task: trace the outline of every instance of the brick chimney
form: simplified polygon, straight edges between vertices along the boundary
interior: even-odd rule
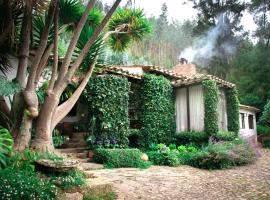
[[[193,75],[197,73],[196,69],[196,65],[189,63],[188,62],[186,59],[182,58],[181,57],[179,64],[173,67],[172,70],[176,73],[183,75],[189,76]]]

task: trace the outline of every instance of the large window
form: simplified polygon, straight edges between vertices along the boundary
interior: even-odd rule
[[[240,113],[241,121],[241,129],[245,129],[245,114],[244,113]]]
[[[252,115],[248,115],[248,117],[249,129],[254,129],[254,116]]]

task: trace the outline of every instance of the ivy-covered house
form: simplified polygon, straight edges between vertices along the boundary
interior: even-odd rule
[[[189,64],[179,64],[171,70],[153,66],[111,66],[104,69],[103,73],[121,75],[129,78],[133,83],[136,79],[138,83],[145,74],[153,74],[158,76],[161,75],[170,81],[171,85],[173,88],[175,107],[175,116],[176,130],[177,132],[186,131],[205,131],[210,134],[214,134],[220,131],[232,131],[238,133],[239,131],[239,104],[237,96],[237,92],[234,84],[230,83],[219,78],[211,75],[200,74],[196,73],[196,69],[195,65]],[[133,107],[129,108],[132,112]]]

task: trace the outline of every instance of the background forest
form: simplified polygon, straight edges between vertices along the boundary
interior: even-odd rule
[[[107,49],[105,59],[108,64],[115,64],[134,65],[145,64],[156,65],[170,68],[178,63],[179,57],[184,57],[196,64],[200,70],[220,77],[237,85],[240,95],[240,99],[241,103],[257,107],[262,110],[270,96],[270,56],[269,44],[270,34],[270,0],[252,0],[247,3],[243,1],[233,0],[220,1],[204,0],[188,0],[193,2],[195,8],[198,12],[196,19],[181,21],[174,20],[169,22],[167,6],[165,2],[160,9],[161,14],[157,17],[152,16],[149,19],[152,25],[152,34],[149,35],[142,41],[133,45],[128,52],[122,53],[112,53]],[[251,13],[257,26],[255,31],[251,33],[246,32],[240,22],[244,12]],[[100,3],[100,7],[106,11],[108,5]],[[131,7],[135,5],[130,0],[125,7]],[[194,55],[190,56],[191,50],[193,51]],[[205,48],[210,46],[210,50]]]

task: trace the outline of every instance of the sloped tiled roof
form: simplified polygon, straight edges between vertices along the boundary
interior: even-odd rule
[[[235,87],[235,85],[231,83],[217,77],[212,75],[198,74],[196,74],[185,78],[176,80],[177,81],[172,82],[172,85],[175,87],[180,87],[186,85],[190,85],[194,84],[199,83],[205,80],[215,80],[220,86],[225,87],[231,88]]]
[[[144,71],[154,73],[158,75],[162,75],[171,80],[172,85],[175,87],[179,87],[196,84],[201,82],[205,80],[214,80],[222,87],[232,88],[236,86],[235,85],[231,83],[212,75],[199,74],[195,74],[190,76],[181,75],[176,73],[171,70],[155,66],[141,66],[141,67]],[[140,66],[106,66],[103,70],[103,73],[111,73],[125,76],[129,78],[138,79],[138,80],[142,79],[142,75],[134,73],[132,73],[126,69],[124,68],[136,67],[140,67]]]

